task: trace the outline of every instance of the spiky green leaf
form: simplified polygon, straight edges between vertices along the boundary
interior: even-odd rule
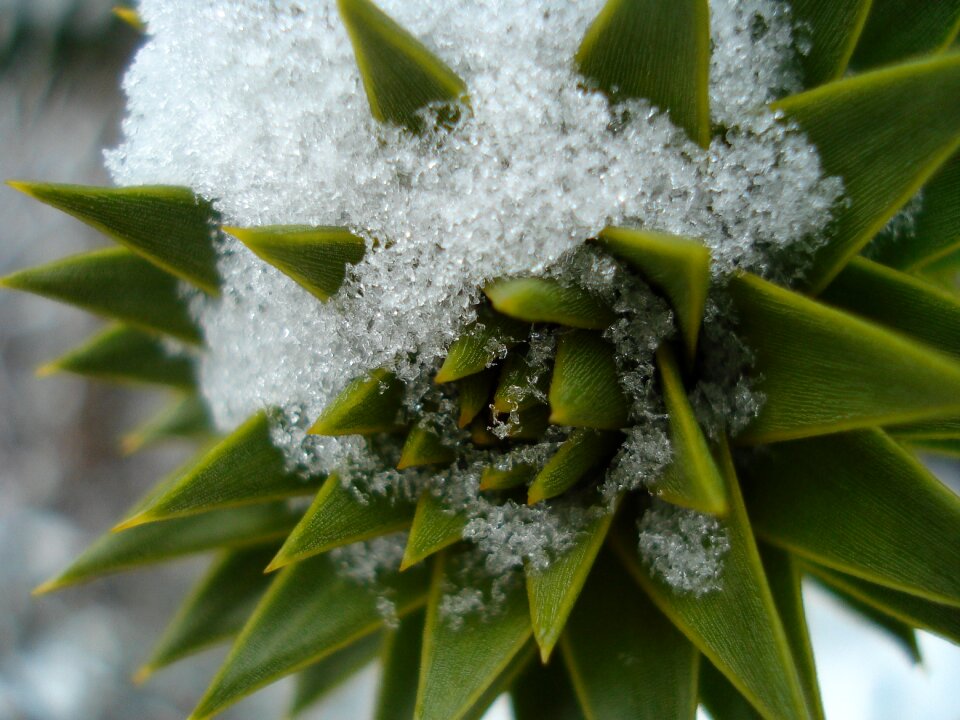
[[[182,438],[186,439],[205,440],[213,437],[214,430],[208,410],[203,400],[195,394],[189,394],[176,399],[151,418],[123,437],[122,444],[123,451],[128,454],[136,452],[144,447],[168,440]]]
[[[602,429],[617,429],[624,426],[628,420],[629,403],[619,383],[619,373],[615,360],[613,347],[596,332],[577,330],[562,335],[559,341],[549,393],[549,399],[551,411],[550,422],[554,424]]]
[[[370,434],[395,430],[397,426],[397,414],[401,406],[403,389],[403,384],[390,372],[380,369],[354,380],[329,403],[309,431],[313,434],[334,436],[356,434]]]
[[[492,405],[495,412],[503,414],[528,409],[537,404],[541,403],[546,394],[549,384],[549,373],[547,368],[530,362],[524,355],[514,352],[507,357],[498,379]]]
[[[773,103],[773,109],[799,125],[818,150],[824,173],[843,178],[846,202],[835,210],[834,220],[828,231],[829,241],[816,252],[806,283],[815,293],[823,289],[852,256],[862,248],[960,146],[960,56],[946,56],[909,63],[840,80]]]
[[[960,366],[948,357],[887,330],[745,273],[732,279],[730,285],[739,319],[738,331],[757,356],[754,372],[762,378],[757,387],[767,398],[757,417],[739,437],[737,442],[762,443],[842,431],[848,429],[960,414]]]
[[[42,202],[69,214],[107,235],[161,268],[212,294],[218,293],[220,281],[216,266],[216,254],[212,239],[217,216],[209,202],[197,196],[188,188],[172,186],[102,187],[41,183],[9,182],[11,186]]]
[[[550,278],[529,277],[499,280],[484,286],[484,293],[497,311],[509,317],[526,322],[549,322],[576,328],[602,330],[611,324],[616,318],[615,313],[601,300],[582,288],[562,284],[558,281]]]
[[[620,720],[627,717],[636,720],[693,719],[697,704],[698,651],[653,604],[616,561],[604,552],[597,560],[561,640],[561,649],[578,698],[586,716],[594,720]]]
[[[701,656],[699,676],[699,689],[701,702],[708,711],[712,720],[765,720],[749,702],[713,665],[707,658]]]
[[[490,404],[491,397],[497,378],[496,369],[490,369],[465,377],[458,384],[460,410],[457,423],[460,428],[465,428],[476,418],[478,414]]]
[[[401,568],[406,569],[435,553],[461,540],[467,521],[465,514],[448,512],[440,500],[427,490],[419,498],[409,535]]]
[[[224,227],[225,231],[237,238],[259,257],[277,268],[324,302],[337,292],[345,279],[347,265],[361,262],[365,252],[365,241],[344,228],[335,227],[283,226],[264,226],[252,228]]]
[[[38,371],[38,375],[47,375],[63,371],[103,380],[165,385],[186,390],[194,390],[196,383],[194,359],[185,353],[172,352],[164,342],[154,334],[149,334],[134,328],[118,325],[104,331],[59,358],[44,365]]]
[[[481,372],[487,368],[510,347],[526,334],[527,325],[494,312],[489,308],[483,306],[478,313],[477,321],[467,328],[464,332],[450,347],[443,363],[435,378],[435,382],[444,383],[462,379]]]
[[[294,696],[288,716],[292,719],[298,716],[377,658],[385,641],[381,633],[373,633],[353,642],[305,668],[296,677]]]
[[[570,435],[536,476],[528,491],[528,504],[534,504],[559,495],[565,492],[616,451],[622,440],[620,432],[600,431],[589,428],[579,428]]]
[[[178,287],[176,278],[135,254],[122,248],[111,248],[73,256],[44,265],[20,271],[0,280],[0,286],[25,291],[77,306],[102,316],[115,319],[146,329],[168,334],[191,343],[200,343],[201,337]]]
[[[446,445],[435,432],[419,425],[411,428],[405,441],[397,467],[399,469],[429,465],[445,464],[453,461],[456,456],[455,451]]]
[[[746,476],[750,481],[745,490],[755,528],[766,540],[801,557],[860,578],[938,602],[960,605],[960,575],[954,571],[960,564],[960,498],[940,482],[913,457],[879,430],[865,430],[771,445],[748,465]]]
[[[276,577],[235,642],[224,664],[191,716],[191,720],[199,720],[210,717],[258,689],[284,676],[304,668],[380,629],[384,622],[377,592],[340,572],[332,558],[324,555],[285,569]],[[423,573],[410,572],[382,578],[383,589],[394,604],[397,615],[401,617],[422,605],[426,596],[426,579]]]
[[[960,24],[960,0],[937,0],[933,2],[905,2],[901,0],[872,0],[869,14],[850,64],[857,70],[883,65],[900,60],[941,51],[947,48],[956,37]]]
[[[794,33],[805,45],[805,52],[798,54],[803,71],[805,88],[811,88],[842,77],[848,65],[867,18],[872,0],[789,0],[795,27]]]
[[[417,683],[425,621],[425,612],[419,610],[410,614],[401,621],[399,627],[388,634],[381,658],[381,679],[374,716],[374,720],[409,720],[413,717],[416,701]]]
[[[537,467],[526,463],[516,463],[503,468],[497,465],[487,466],[482,470],[479,487],[480,491],[488,491],[505,490],[527,484],[533,479],[537,472]]]
[[[689,360],[695,356],[699,331],[701,326],[710,282],[710,251],[700,242],[692,238],[651,231],[608,226],[599,236],[599,241],[605,248],[625,260],[666,295],[673,306]]]
[[[377,121],[397,123],[417,133],[423,129],[422,110],[432,104],[443,103],[448,105],[466,100],[467,86],[447,65],[415,38],[368,0],[338,0],[337,4],[351,41],[372,114]],[[441,120],[454,120],[457,114],[448,109],[441,115]]]
[[[656,0],[609,0],[588,30],[576,54],[576,62],[581,72],[615,100],[630,98],[644,98],[669,113],[674,124],[684,129],[693,141],[704,147],[709,146],[710,132],[708,81],[710,53],[709,12],[707,0],[675,0],[667,4]]]

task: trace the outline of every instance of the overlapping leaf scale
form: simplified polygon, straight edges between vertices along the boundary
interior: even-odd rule
[[[0,280],[0,286],[29,292],[62,302],[145,329],[167,334],[190,343],[201,343],[200,333],[179,290],[177,278],[124,248],[110,248],[73,256],[44,265],[19,271]]]
[[[537,466],[525,463],[516,463],[507,468],[492,465],[484,467],[481,474],[479,489],[483,491],[508,490],[529,483],[537,475]]]
[[[38,371],[38,375],[47,375],[59,372],[67,372],[102,380],[164,385],[189,391],[195,389],[196,383],[194,359],[189,354],[172,352],[167,344],[154,334],[149,334],[135,328],[120,325],[109,328],[57,359],[41,367]]]
[[[800,127],[818,150],[824,174],[838,176],[844,181],[845,202],[835,208],[834,219],[827,231],[828,241],[815,252],[813,264],[805,282],[813,292],[820,292],[840,270],[870,240],[960,146],[960,55],[946,55],[848,77],[773,103],[772,109]]]
[[[428,50],[425,46],[368,0],[338,0],[337,6],[350,38],[372,114],[377,121],[394,123],[419,133],[424,127],[422,111],[429,106],[441,103],[448,105],[459,102],[466,102],[466,85],[445,63]],[[439,113],[441,121],[456,121],[457,112],[449,107]]]
[[[549,392],[550,420],[552,424],[601,429],[618,429],[626,425],[628,419],[629,403],[619,383],[619,372],[615,361],[614,348],[597,332],[577,330],[562,335],[559,340]]]
[[[378,657],[384,642],[383,633],[373,633],[344,647],[309,665],[296,676],[294,695],[288,715],[291,719],[298,716],[323,698]]]
[[[443,363],[435,378],[435,382],[444,383],[463,379],[483,371],[492,365],[510,347],[526,336],[529,325],[494,312],[488,307],[484,306],[479,309],[477,321],[469,326],[450,347]]]
[[[461,540],[467,521],[466,514],[449,512],[443,505],[441,500],[429,491],[424,491],[418,500],[401,567],[405,569],[414,565],[433,554]]]
[[[700,595],[678,591],[644,565],[639,556],[634,534],[614,534],[615,546],[626,567],[659,608],[756,708],[764,718],[780,720],[805,719],[813,717],[807,705],[789,641],[778,612],[765,575],[728,450],[723,445],[718,464],[725,482],[731,509],[722,522],[731,547],[723,559],[723,579],[721,588]]]
[[[527,409],[541,402],[541,398],[545,396],[549,383],[549,374],[545,368],[532,363],[521,353],[513,352],[508,356],[503,365],[493,397],[493,411],[504,414]]]
[[[199,441],[208,440],[214,436],[214,428],[205,403],[197,394],[188,394],[175,399],[144,423],[125,435],[122,440],[123,453],[130,454],[148,446],[172,439],[191,439]]]
[[[425,611],[417,610],[403,619],[397,628],[388,633],[381,657],[381,678],[373,720],[410,720],[414,714],[425,621]]]
[[[491,396],[497,381],[497,374],[494,368],[488,369],[468,376],[459,381],[457,385],[459,396],[459,413],[457,421],[458,427],[465,428],[489,405]]]
[[[656,607],[616,561],[603,552],[597,560],[570,618],[561,641],[561,650],[584,714],[592,720],[692,720],[696,713],[698,689],[698,651]]]
[[[738,442],[756,444],[842,431],[842,430],[960,415],[960,365],[951,358],[885,329],[750,275],[744,274],[732,278],[729,285],[739,319],[738,331],[756,355],[754,373],[761,378],[757,386],[767,399],[754,421],[737,438]]]
[[[335,227],[281,226],[263,226],[252,228],[226,227],[222,229],[238,239],[259,257],[279,269],[322,301],[326,301],[337,292],[345,279],[347,265],[361,262],[365,252],[365,241],[344,228]]]
[[[284,538],[300,516],[281,502],[221,510],[139,526],[122,532],[109,532],[98,539],[60,575],[37,588],[34,593],[44,593],[108,574],[216,549],[248,547]]]
[[[188,188],[172,186],[102,187],[41,183],[10,182],[13,187],[41,201],[73,216],[109,236],[157,266],[212,294],[218,294],[220,281],[216,266],[216,254],[213,244],[213,236],[217,215],[209,202],[197,196]]]
[[[397,616],[402,617],[422,605],[426,598],[427,580],[423,572],[393,574],[381,578],[378,588],[369,587],[343,574],[328,554],[289,567],[278,574],[239,635],[221,669],[190,717],[194,720],[211,717],[254,691],[291,673],[298,671],[379,630],[385,624],[378,598],[387,597],[393,603]]]
[[[471,612],[461,616],[455,621],[442,613],[441,607],[444,594],[456,592],[464,587],[462,558],[448,551],[436,560],[427,611],[415,714],[415,720],[458,720],[480,716],[487,705],[495,699],[492,688],[499,692],[503,681],[508,684],[513,677],[503,677],[521,669],[511,666],[514,660],[525,660],[529,652],[532,631],[525,592],[522,582],[514,582],[506,588],[495,615],[488,617],[482,612]],[[474,578],[472,586],[489,592],[490,579]]]
[[[798,55],[804,75],[804,87],[812,88],[843,76],[861,33],[869,12],[872,0],[789,0],[797,35],[807,46],[806,51]]]
[[[407,436],[397,465],[397,469],[450,463],[455,459],[456,454],[454,450],[446,445],[434,431],[420,425],[411,428]]]
[[[116,530],[123,530],[147,523],[206,512],[216,509],[241,506],[309,494],[317,487],[318,479],[305,479],[287,468],[283,454],[271,441],[270,430],[271,421],[267,413],[261,411],[253,416],[232,433],[206,452],[169,482],[162,492],[137,508],[136,512],[118,525]]]
[[[530,277],[499,280],[484,286],[484,292],[496,311],[514,319],[530,323],[537,322],[556,323],[575,328],[603,330],[616,319],[615,312],[601,300],[582,288],[563,284],[556,280],[548,278]]]
[[[937,602],[960,606],[960,516],[960,499],[907,452],[879,430],[862,430],[771,445],[746,465],[745,490],[754,526],[762,538],[799,556],[860,578]]]
[[[557,451],[536,475],[528,491],[528,504],[534,504],[559,495],[571,488],[592,470],[600,465],[604,459],[609,459],[621,444],[623,437],[621,433],[613,431],[600,431],[589,428],[579,428],[572,432]]]
[[[905,2],[901,0],[872,0],[868,17],[850,64],[856,71],[930,53],[937,53],[947,48],[956,37],[960,26],[960,0],[938,0],[934,2]]]
[[[221,555],[184,602],[156,645],[148,661],[137,674],[137,681],[144,680],[155,671],[187,656],[227,639],[240,631],[258,600],[269,584],[271,579],[262,572],[277,549],[275,544],[229,551]]]
[[[397,430],[397,415],[401,407],[403,384],[389,371],[378,369],[349,383],[345,389],[325,407],[320,416],[309,430],[311,434],[334,436],[356,434],[370,434]]]
[[[653,105],[668,111],[674,124],[684,129],[692,141],[706,148],[710,141],[710,124],[708,82],[710,54],[709,11],[707,0],[675,0],[667,4],[656,0],[609,0],[588,29],[575,58],[579,71],[615,100],[644,97]]]

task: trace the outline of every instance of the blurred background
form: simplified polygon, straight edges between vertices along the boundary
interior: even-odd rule
[[[192,560],[112,578],[35,599],[29,590],[58,572],[89,542],[110,527],[143,492],[187,457],[188,447],[164,446],[127,457],[120,451],[120,437],[163,405],[164,395],[89,383],[63,374],[38,380],[33,369],[79,343],[98,323],[85,314],[43,299],[0,291],[0,720],[183,720],[222,660],[222,647],[161,671],[139,688],[130,679],[205,562]],[[111,14],[113,0],[0,0],[0,177],[94,184],[107,183],[100,150],[114,144],[122,110],[121,75],[141,38]],[[960,720],[960,650],[944,641],[920,634],[924,666],[915,666],[897,642],[847,614],[827,593],[811,586],[806,595],[828,717],[832,720]],[[80,224],[3,186],[0,190],[0,275],[105,244],[104,240]],[[313,719],[348,720],[364,717],[372,702],[375,669],[357,677],[306,716]],[[282,682],[237,706],[222,717],[238,720],[282,717],[291,689]],[[957,466],[940,462],[934,469],[957,489]],[[488,718],[509,718],[508,705],[501,699]]]

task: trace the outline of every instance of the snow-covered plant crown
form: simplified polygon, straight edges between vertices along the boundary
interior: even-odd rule
[[[960,592],[929,554],[923,533],[958,536],[957,501],[880,428],[905,441],[953,440],[960,403],[960,308],[952,294],[915,274],[948,260],[957,241],[956,149],[960,141],[960,61],[952,54],[860,73],[907,55],[941,50],[955,35],[960,6],[917,14],[914,28],[891,30],[903,3],[750,0],[639,0],[434,2],[143,0],[139,9],[149,35],[127,75],[124,139],[106,158],[118,190],[23,184],[20,188],[105,230],[128,246],[13,276],[7,284],[75,302],[128,322],[59,361],[61,369],[186,386],[189,398],[139,437],[194,433],[208,416],[221,444],[154,491],[50,588],[135,563],[212,547],[254,546],[226,557],[184,611],[150,664],[156,668],[197,647],[223,582],[252,603],[266,582],[259,570],[281,568],[196,715],[205,718],[266,681],[336,655],[385,622],[395,633],[386,654],[388,705],[391,671],[421,655],[416,717],[471,717],[523,671],[517,693],[547,681],[526,665],[531,634],[545,663],[559,641],[578,701],[590,717],[685,717],[698,700],[738,691],[767,718],[818,717],[819,702],[798,592],[800,565],[864,603],[941,632]],[[692,695],[639,703],[617,659],[625,654],[677,676],[667,685],[692,688]],[[904,513],[890,473],[925,500]],[[921,620],[888,598],[930,603]],[[723,675],[706,670],[698,692],[695,667],[701,651]],[[845,527],[863,492],[877,499]],[[288,498],[314,494],[308,509]],[[764,449],[731,453],[731,442]]]

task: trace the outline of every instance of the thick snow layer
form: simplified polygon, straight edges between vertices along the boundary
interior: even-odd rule
[[[426,0],[380,0],[379,5],[454,69],[468,85],[472,109],[452,131],[418,137],[372,120],[350,43],[332,0],[142,0],[140,11],[150,31],[125,80],[129,109],[122,143],[106,157],[117,184],[167,183],[185,185],[213,199],[228,225],[307,224],[347,226],[368,239],[368,252],[335,298],[325,305],[232,240],[224,240],[219,264],[225,285],[221,301],[195,301],[209,349],[202,362],[201,387],[219,427],[229,430],[261,407],[281,407],[288,419],[274,436],[293,462],[312,471],[376,466],[359,439],[306,438],[305,429],[343,385],[366,371],[387,365],[418,389],[472,313],[480,285],[503,275],[542,274],[609,223],[639,226],[699,237],[713,250],[717,274],[742,266],[768,275],[791,276],[773,263],[774,250],[811,248],[841,190],[839,180],[822,178],[816,149],[764,107],[774,97],[797,87],[787,4],[772,0],[712,0],[711,114],[715,125],[727,128],[705,151],[691,142],[663,114],[640,100],[613,110],[604,95],[585,89],[573,63],[574,52],[603,0],[466,0],[438,5]],[[620,467],[655,467],[669,455],[669,448],[650,448],[649,433]],[[470,530],[480,540],[501,537],[477,521]],[[644,484],[621,476],[613,481],[619,489]],[[653,348],[646,348],[632,367],[645,368]],[[656,414],[657,409],[633,408],[635,418]],[[633,397],[643,398],[648,389],[638,382]],[[663,337],[660,328],[647,328],[650,337]]]

